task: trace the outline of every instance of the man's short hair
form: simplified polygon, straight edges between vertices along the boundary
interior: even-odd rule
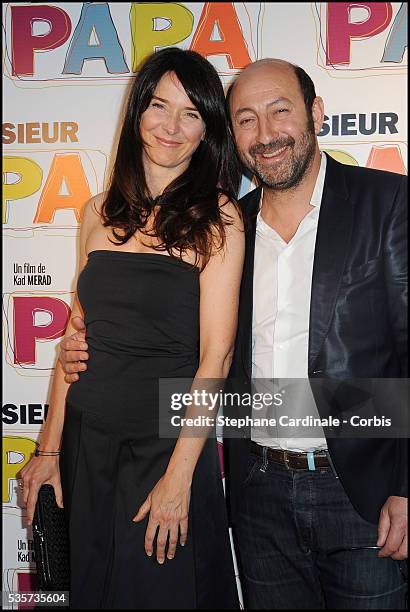
[[[294,72],[298,80],[301,91],[303,96],[308,117],[312,115],[312,110],[313,102],[316,97],[316,93],[314,84],[310,76],[306,73],[304,69],[297,65],[291,64],[290,65],[294,70]]]

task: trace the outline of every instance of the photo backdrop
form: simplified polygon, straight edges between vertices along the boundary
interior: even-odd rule
[[[31,531],[26,526],[17,484],[18,474],[30,458],[47,412],[49,392],[58,346],[70,315],[77,261],[76,247],[83,206],[89,198],[104,189],[115,149],[125,92],[141,61],[150,53],[167,45],[198,51],[215,65],[225,86],[248,62],[267,57],[283,58],[302,66],[311,76],[325,104],[326,119],[319,139],[321,148],[345,163],[407,174],[407,108],[406,91],[407,55],[407,3],[385,2],[283,3],[279,2],[155,3],[35,3],[3,3],[3,247],[3,508],[4,514],[3,591],[36,590]],[[252,186],[244,180],[242,194]]]

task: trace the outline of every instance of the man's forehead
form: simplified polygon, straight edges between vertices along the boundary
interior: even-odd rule
[[[287,64],[266,63],[246,68],[237,78],[232,90],[231,101],[236,107],[239,102],[242,106],[244,99],[250,99],[256,96],[273,96],[277,97],[280,95],[284,96],[297,93],[299,89],[298,81],[292,67]]]
[[[258,84],[262,87],[274,86],[276,82],[280,82],[282,84],[289,83],[289,85],[297,84],[295,72],[292,66],[284,62],[279,62],[276,60],[267,62],[257,62],[246,67],[237,78],[234,88],[235,90],[239,85],[242,87],[247,87],[249,83]]]
[[[249,74],[263,70],[267,68],[275,68],[287,70],[293,70],[293,65],[289,62],[281,59],[275,58],[263,58],[265,59],[258,60],[249,64],[243,69],[241,74]]]

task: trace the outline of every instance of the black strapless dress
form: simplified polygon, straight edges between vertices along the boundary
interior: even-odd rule
[[[196,467],[192,484],[187,545],[177,547],[175,558],[159,565],[154,554],[150,559],[143,548],[148,517],[139,523],[131,521],[149,493],[164,473],[177,440],[158,437],[158,378],[193,377],[198,367],[199,325],[199,272],[196,267],[165,255],[98,250],[91,252],[78,281],[78,293],[85,315],[89,356],[88,368],[68,390],[60,462],[64,503],[69,523],[71,566],[70,608],[78,609],[239,609],[216,440],[208,439]]]

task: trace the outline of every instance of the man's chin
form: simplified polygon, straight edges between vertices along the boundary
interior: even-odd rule
[[[259,170],[261,169],[256,169],[255,173],[259,180],[269,188],[274,189],[286,189],[291,177],[289,175],[283,174],[278,175],[278,173],[273,174],[269,174],[265,172]]]

